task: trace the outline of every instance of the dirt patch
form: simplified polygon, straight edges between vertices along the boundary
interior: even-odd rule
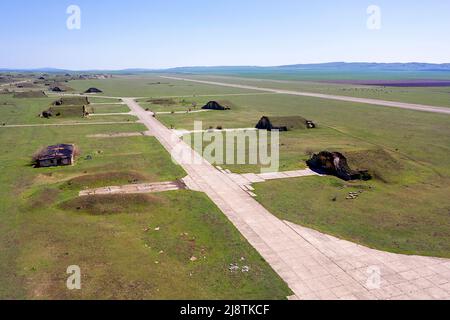
[[[160,196],[145,194],[131,194],[123,195],[117,194],[119,195],[102,195],[79,197],[65,202],[59,205],[60,209],[85,213],[92,215],[105,215],[143,213],[151,211],[152,206],[161,204],[164,200]]]
[[[85,175],[74,178],[64,183],[61,187],[62,189],[83,190],[83,189],[101,187],[109,185],[113,185],[134,184],[143,183],[149,181],[149,178],[145,176],[135,172],[104,172],[106,173],[101,173],[89,175]]]
[[[57,106],[76,106],[89,105],[90,103],[88,98],[86,97],[64,97],[54,101],[52,105]]]

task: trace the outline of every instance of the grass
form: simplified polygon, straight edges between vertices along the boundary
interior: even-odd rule
[[[349,191],[359,191],[359,187],[350,185],[344,188],[342,182],[334,178],[310,178],[274,181],[255,186],[259,201],[278,217],[353,241],[379,249],[402,253],[449,257],[450,227],[448,220],[450,201],[446,195],[450,190],[450,163],[444,160],[450,156],[450,129],[448,116],[443,115],[311,98],[280,95],[228,97],[236,106],[231,112],[217,112],[183,115],[158,115],[161,121],[178,129],[193,129],[194,120],[203,121],[203,128],[222,126],[226,128],[253,127],[262,115],[299,116],[312,120],[319,125],[317,129],[292,131],[280,134],[280,171],[303,169],[310,154],[325,150],[342,152],[348,157],[353,168],[368,169],[376,178],[372,181],[360,184],[366,192],[354,202],[346,200]],[[220,165],[225,168],[238,173],[261,171],[259,165]],[[337,202],[332,201],[337,196]]]
[[[307,177],[296,179],[273,181],[255,185],[255,192],[259,201],[274,214],[280,218],[342,238],[374,248],[397,253],[412,254],[450,258],[450,226],[448,217],[450,213],[450,208],[446,196],[449,192],[448,179],[410,185],[404,184],[387,184],[376,180],[371,182],[357,183],[346,183],[333,177]],[[355,192],[364,191],[357,200],[347,200],[348,192]]]
[[[291,293],[286,286],[213,204],[203,194],[185,191],[163,194],[114,197],[64,200],[65,194],[59,194],[58,201],[44,207],[35,206],[20,223],[21,248],[17,266],[21,276],[26,279],[25,296],[49,299],[283,299]],[[72,264],[80,265],[82,273],[82,290],[73,292],[65,288],[65,269]],[[250,266],[250,273],[231,273],[228,269],[229,264],[236,262]],[[26,241],[29,237],[33,237],[33,241]],[[193,256],[198,261],[190,261]],[[245,257],[245,262],[241,262],[241,257]]]
[[[94,114],[113,113],[123,113],[130,112],[130,109],[125,105],[101,105],[91,104],[90,107],[93,111]]]
[[[210,94],[224,94],[242,92],[256,92],[258,91],[230,88],[226,88],[209,85],[195,84],[188,82],[165,79],[161,78],[156,75],[144,75],[142,76],[116,76],[115,78],[103,80],[78,80],[70,81],[69,85],[74,88],[77,92],[83,92],[90,87],[96,87],[103,91],[103,95],[107,96],[122,97],[145,97],[152,98],[170,96],[188,96]]]
[[[84,118],[82,116],[82,107],[64,106],[53,106],[57,113],[59,109],[62,116],[48,119],[38,117],[42,112],[49,109],[57,97],[47,98],[13,98],[12,95],[0,95],[0,124],[12,125],[21,124],[66,124],[76,122],[122,122],[126,121],[133,122],[137,121],[136,117],[128,115],[99,116]],[[96,110],[121,110],[118,112],[130,112],[126,106],[116,105],[109,106],[107,105],[94,105],[87,107]],[[109,112],[99,112],[102,113],[111,113]]]
[[[0,298],[7,299],[283,299],[292,294],[286,285],[205,195],[189,191],[179,191],[161,194],[78,198],[78,192],[86,188],[144,182],[172,181],[186,176],[182,168],[172,163],[170,156],[154,138],[144,136],[108,139],[87,137],[96,134],[146,131],[145,127],[139,124],[115,124],[108,126],[0,128],[0,222],[0,245],[3,249],[0,264]],[[39,147],[63,142],[76,144],[81,151],[74,166],[43,169],[35,169],[30,166],[30,157]],[[34,123],[37,119],[29,115],[48,103],[35,100],[20,99],[21,103],[13,100],[15,105],[8,121],[18,123]],[[70,291],[65,287],[67,266],[80,265],[82,274],[82,291]],[[231,263],[250,266],[250,272],[231,273],[228,268]],[[190,261],[194,255],[198,260]]]
[[[342,84],[325,83],[319,81],[334,79],[332,78],[326,78],[315,80],[303,80],[297,81],[290,79],[280,79],[284,81],[273,81],[279,78],[269,76],[263,80],[249,79],[245,77],[237,77],[233,78],[227,77],[201,76],[195,76],[194,79],[206,80],[220,82],[240,84],[268,88],[320,93],[326,94],[348,96],[364,98],[371,98],[375,99],[429,105],[445,107],[450,107],[450,87],[434,87],[429,88],[423,87],[404,87],[404,88]]]

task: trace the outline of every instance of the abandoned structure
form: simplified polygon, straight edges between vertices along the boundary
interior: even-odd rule
[[[367,170],[356,171],[351,169],[348,164],[347,160],[345,156],[338,152],[333,152],[323,151],[318,154],[314,154],[311,159],[307,161],[307,165],[313,170],[321,174],[333,175],[346,181],[355,180],[369,180],[372,178]]]
[[[93,93],[103,93],[103,91],[97,88],[90,88],[84,92],[88,94]]]
[[[204,110],[228,110],[232,109],[230,107],[221,105],[219,102],[215,101],[211,101],[206,104],[206,105],[201,108]]]
[[[46,167],[63,166],[72,165],[74,162],[75,150],[75,146],[71,144],[58,144],[60,145],[49,146],[43,149],[35,155],[33,159],[35,167],[40,168]]]
[[[40,114],[40,117],[46,118],[50,118],[54,116],[59,117],[86,117],[93,112],[92,107],[89,107],[90,103],[87,97],[64,97],[53,102],[51,107]]]
[[[273,131],[271,130],[288,131],[298,129],[311,129],[317,126],[311,121],[307,120],[302,117],[298,116],[284,117],[271,117],[263,116],[257,124],[256,128],[260,130],[264,130]]]

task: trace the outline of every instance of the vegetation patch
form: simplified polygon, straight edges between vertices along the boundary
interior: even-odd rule
[[[120,185],[127,184],[135,184],[149,182],[150,178],[136,172],[104,172],[106,173],[101,173],[81,176],[74,178],[64,183],[61,187],[62,189],[81,190],[91,188],[110,186],[114,184]]]
[[[353,151],[345,153],[349,163],[358,170],[368,170],[373,177],[383,182],[393,182],[395,177],[400,175],[405,166],[398,160],[391,155],[391,153],[383,149],[373,149],[369,150]]]
[[[26,92],[16,92],[13,97],[16,98],[45,98],[48,96],[42,91],[28,91]]]
[[[85,213],[92,215],[103,215],[124,214],[145,213],[152,209],[153,206],[160,205],[163,199],[156,195],[144,194],[130,194],[126,195],[119,194],[115,195],[102,195],[78,197],[74,199],[64,202],[59,205],[60,209]]]
[[[56,106],[69,105],[87,105],[91,103],[87,97],[64,97],[56,101],[52,104]]]
[[[46,187],[33,194],[30,198],[28,202],[29,204],[28,208],[31,210],[41,209],[46,208],[55,203],[60,193],[60,190],[54,188],[50,188]]]

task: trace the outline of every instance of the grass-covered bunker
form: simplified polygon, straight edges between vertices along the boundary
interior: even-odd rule
[[[263,116],[257,124],[256,128],[260,130],[266,130],[270,131],[274,130],[285,131],[289,131],[297,129],[309,129],[317,127],[313,122],[306,119],[300,116],[291,116],[275,117],[271,117]]]
[[[41,117],[48,118],[55,116],[58,117],[64,117],[68,118],[73,117],[75,118],[80,117],[85,117],[92,113],[92,108],[88,105],[91,105],[87,97],[64,97],[55,101],[49,109],[42,112]]]
[[[103,91],[97,88],[93,87],[90,88],[85,91],[86,94],[100,93],[103,93]]]
[[[201,108],[204,110],[229,110],[231,109],[230,106],[223,104],[225,103],[220,103],[216,101],[209,101],[206,105]]]

